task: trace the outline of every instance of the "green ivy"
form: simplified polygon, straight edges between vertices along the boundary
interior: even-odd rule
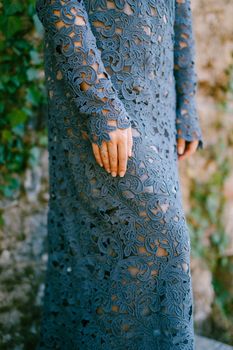
[[[47,134],[46,124],[44,119],[46,115],[45,110],[46,106],[45,91],[43,77],[43,66],[42,29],[35,13],[35,1],[31,0],[24,1],[18,0],[9,1],[5,0],[0,3],[0,31],[1,35],[0,48],[0,90],[1,94],[0,111],[1,115],[0,124],[0,197],[12,197],[17,193],[21,186],[20,175],[29,164],[32,156],[32,150],[36,147],[46,146],[43,136]]]

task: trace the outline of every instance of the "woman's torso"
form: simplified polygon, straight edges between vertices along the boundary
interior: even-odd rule
[[[147,152],[147,145],[155,144],[159,147],[164,143],[164,154],[169,147],[172,158],[175,141],[176,95],[174,73],[174,12],[175,0],[116,0],[112,1],[100,0],[84,0],[88,18],[93,33],[96,40],[96,44],[101,53],[102,61],[120,98],[123,102],[126,109],[131,116],[140,135],[140,139],[144,145],[142,149],[143,153]],[[53,92],[50,100],[53,111],[57,109],[56,119],[50,118],[49,124],[55,123],[55,127],[62,136],[65,130],[72,130],[75,144],[80,137],[80,130],[85,130],[86,116],[78,113],[75,105],[71,103],[67,96],[63,82],[56,79],[56,63],[49,49],[46,52],[46,75],[51,77],[48,84],[49,90]],[[57,117],[59,114],[67,116],[65,126],[63,117]],[[63,142],[70,142],[70,138],[65,138]],[[84,150],[87,145],[83,144]]]

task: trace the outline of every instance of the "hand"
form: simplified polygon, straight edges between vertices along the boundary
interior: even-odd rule
[[[117,129],[109,133],[111,140],[107,142],[103,141],[100,147],[95,143],[92,143],[92,147],[95,158],[97,162],[100,166],[104,166],[105,170],[115,177],[118,173],[121,177],[124,176],[127,168],[128,157],[132,155],[132,148],[133,142],[131,125],[129,128],[123,129]]]
[[[188,157],[194,153],[197,149],[199,141],[198,140],[190,141],[192,142],[186,141],[186,140],[182,138],[178,138],[177,141],[177,142],[178,159],[181,160],[182,160]]]

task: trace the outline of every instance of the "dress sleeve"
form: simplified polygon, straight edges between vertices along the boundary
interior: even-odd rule
[[[176,83],[176,94],[177,98],[176,115],[176,120],[177,138],[182,137],[188,141],[199,140],[198,149],[203,147],[203,138],[196,106],[196,100],[195,96],[197,88],[197,74],[195,68],[195,44],[192,23],[192,16],[190,0],[175,0],[175,11],[174,34],[174,72]]]
[[[127,112],[122,101],[118,96],[117,91],[113,85],[110,76],[105,69],[104,65],[101,58],[101,53],[96,44],[96,38],[93,33],[90,24],[87,12],[83,0],[37,0],[35,7],[37,15],[43,26],[52,48],[55,56],[56,70],[60,71],[77,109],[87,117],[88,133],[89,139],[100,146],[103,140],[108,141],[111,139],[109,132],[120,128],[128,128],[131,124],[131,118]]]

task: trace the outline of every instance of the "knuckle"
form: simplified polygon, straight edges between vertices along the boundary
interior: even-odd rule
[[[104,151],[102,151],[101,154],[102,159],[103,159],[107,160],[108,158],[108,153]]]
[[[110,144],[114,144],[117,137],[116,133],[114,130],[111,134],[111,139],[107,142]]]
[[[119,141],[123,142],[127,141],[128,137],[127,133],[125,132],[121,132],[119,135]]]

